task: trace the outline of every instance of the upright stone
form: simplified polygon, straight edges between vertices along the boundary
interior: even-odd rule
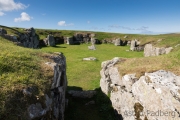
[[[93,46],[96,42],[95,38],[92,37],[91,39],[91,43]]]
[[[55,46],[55,40],[53,35],[48,35],[47,37],[49,47],[50,46]]]
[[[73,39],[71,37],[67,37],[67,44],[72,45],[73,45]]]
[[[116,46],[120,46],[121,45],[121,41],[119,37],[117,40],[116,38],[114,45]]]
[[[133,51],[135,50],[136,42],[137,41],[133,40],[131,41],[130,50]]]

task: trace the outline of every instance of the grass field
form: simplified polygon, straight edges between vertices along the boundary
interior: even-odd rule
[[[129,46],[115,46],[112,44],[106,44],[96,45],[97,50],[88,50],[88,46],[91,44],[71,45],[62,44],[55,47],[44,47],[40,49],[30,49],[17,46],[10,42],[0,37],[0,97],[0,119],[4,118],[8,120],[17,119],[19,115],[23,113],[22,118],[27,114],[23,112],[27,109],[28,104],[36,102],[36,95],[43,99],[43,93],[49,89],[49,84],[53,74],[52,71],[45,67],[43,63],[48,62],[48,59],[44,59],[43,55],[49,53],[58,52],[62,52],[66,56],[67,66],[68,90],[74,89],[79,90],[94,90],[98,91],[98,95],[91,100],[95,100],[97,104],[89,107],[83,105],[90,100],[74,99],[67,95],[69,99],[69,106],[66,112],[65,120],[114,120],[113,110],[109,98],[102,93],[99,86],[101,65],[102,62],[117,57],[125,58],[124,62],[118,64],[121,76],[128,73],[137,73],[137,77],[144,74],[144,72],[150,72],[162,69],[171,71],[180,76],[180,46],[174,49],[170,54],[152,57],[143,58],[143,52],[139,52],[125,51],[129,50]],[[151,42],[156,46],[165,47],[173,47],[178,44],[180,44],[180,34],[169,34],[167,35],[128,35],[128,39],[139,39],[142,45],[143,44]],[[46,30],[36,29],[37,33],[39,34],[42,39],[50,32],[51,32],[57,35],[70,36],[78,31],[68,31],[50,30]],[[116,38],[118,37],[123,38],[126,34],[109,33],[95,32],[97,36],[96,37],[101,40],[111,38]],[[31,86],[37,88],[37,90],[32,98],[25,97],[22,93],[22,89]],[[83,61],[81,60],[86,57],[95,57],[99,60],[95,61]],[[161,42],[157,42],[158,38],[163,40]],[[18,28],[19,31],[22,32],[22,28]],[[9,30],[7,31],[13,34],[13,31]]]
[[[71,86],[77,86],[83,88],[83,90],[91,90],[99,87],[100,74],[101,66],[101,62],[104,61],[109,60],[115,57],[120,57],[124,58],[124,57],[128,58],[137,57],[143,57],[143,53],[141,52],[127,52],[126,50],[130,49],[129,48],[128,46],[122,46],[124,47],[116,46],[112,45],[114,44],[108,44],[96,45],[97,50],[92,50],[94,51],[88,50],[88,45],[90,45],[91,44],[73,45],[68,45],[62,44],[64,45],[58,45],[55,47],[45,47],[40,50],[40,51],[47,52],[63,52],[66,57],[67,61],[67,67],[68,85]],[[84,59],[86,57],[95,57],[99,60],[95,61],[82,61],[83,57]]]

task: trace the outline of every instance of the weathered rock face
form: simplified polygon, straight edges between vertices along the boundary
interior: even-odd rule
[[[31,28],[23,30],[25,31],[25,34],[20,34],[19,37],[19,42],[23,44],[24,47],[33,48],[38,48],[39,46],[39,38],[37,34],[36,36],[35,29],[33,27]]]
[[[43,116],[47,116],[51,118],[53,120],[64,120],[65,102],[66,101],[65,96],[66,89],[67,85],[66,68],[66,60],[65,56],[61,53],[55,53],[59,55],[53,55],[52,59],[54,60],[54,63],[49,63],[51,62],[45,63],[50,66],[51,66],[54,71],[54,77],[52,83],[51,90],[50,88],[51,94],[49,97],[46,93],[45,98],[45,108],[42,107],[41,103],[37,103],[33,104],[28,107],[28,114],[30,119],[41,118],[45,119],[43,117]]]
[[[77,34],[73,37],[75,37],[75,41],[83,41],[83,35],[81,34]]]
[[[120,46],[121,44],[121,39],[119,38],[115,40],[114,45],[116,46]]]
[[[55,46],[56,44],[55,45],[55,40],[53,35],[48,35],[47,38],[47,42],[49,46]]]
[[[136,46],[136,41],[134,40],[131,41],[130,50],[133,51],[134,51]]]
[[[168,54],[173,48],[172,47],[166,48],[162,47],[162,48],[155,47],[151,45],[153,44],[146,44],[144,48],[144,55],[145,57],[154,56],[158,56],[164,54]]]
[[[95,38],[92,37],[91,39],[91,43],[93,46],[96,42]]]
[[[67,44],[72,45],[73,45],[73,38],[69,37],[67,37],[66,40],[67,40]]]
[[[142,51],[144,48],[144,46],[140,46],[140,40],[139,42],[136,38],[135,40],[133,40],[127,44],[131,43],[130,44],[130,50],[133,51]]]
[[[102,69],[100,73],[101,75],[100,85],[103,92],[106,94],[110,93],[111,95],[110,99],[111,99],[113,107],[117,111],[119,115],[122,115],[123,119],[126,120],[133,120],[140,119],[145,120],[145,118],[149,120],[171,120],[180,119],[180,81],[180,76],[176,76],[176,75],[168,71],[160,70],[156,72],[150,73],[146,73],[142,76],[139,79],[135,77],[135,74],[128,74],[124,76],[120,77],[120,72],[115,65],[118,62],[122,60],[118,58],[114,58],[113,60],[106,61],[102,63]]]

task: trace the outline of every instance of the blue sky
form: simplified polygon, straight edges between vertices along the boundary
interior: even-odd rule
[[[169,33],[180,32],[180,0],[0,0],[0,23],[1,25],[22,27],[26,28],[30,27],[39,28],[51,29],[68,30],[76,30],[99,31],[106,32],[129,33],[148,34]]]

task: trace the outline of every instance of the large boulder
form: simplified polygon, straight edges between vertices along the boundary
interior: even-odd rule
[[[171,120],[180,119],[180,103],[179,105],[180,99],[180,76],[178,76],[169,71],[161,70],[151,73],[146,73],[139,78],[136,78],[135,74],[127,74],[123,76],[120,75],[121,72],[117,67],[116,63],[121,62],[121,59],[117,58],[114,58],[114,59],[103,62],[101,66],[102,68],[101,73],[100,71],[101,76],[100,85],[102,90],[106,95],[110,94],[110,99],[115,110],[118,114],[120,116],[122,116],[124,120],[134,120],[138,119],[145,120],[145,119],[152,120]]]

